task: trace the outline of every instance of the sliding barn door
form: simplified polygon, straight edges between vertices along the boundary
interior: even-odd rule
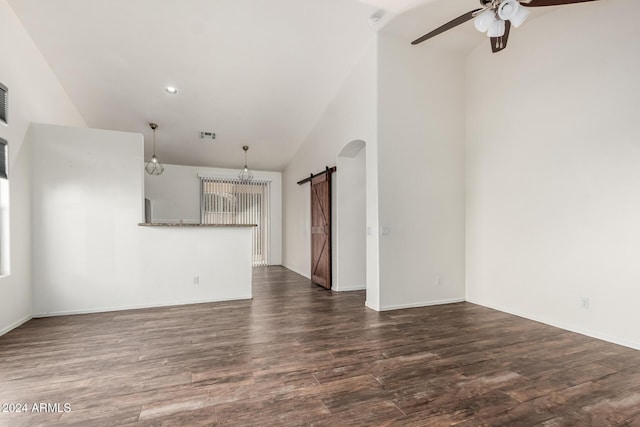
[[[311,181],[311,267],[312,281],[317,284],[327,289],[331,289],[331,189],[331,173],[328,169],[326,172],[313,177]]]

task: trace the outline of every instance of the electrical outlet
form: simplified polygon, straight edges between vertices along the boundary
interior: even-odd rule
[[[194,276],[193,279],[193,283],[194,285],[198,285],[200,282],[200,277],[198,276]]]
[[[580,301],[582,310],[583,309],[589,309],[590,307],[590,301],[588,297],[581,297]]]

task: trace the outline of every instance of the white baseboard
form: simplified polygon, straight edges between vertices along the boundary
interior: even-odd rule
[[[202,304],[220,302],[252,300],[252,295],[243,297],[209,300],[198,300],[169,303],[165,303],[142,305],[123,306],[115,307],[104,307],[78,310],[58,311],[42,313],[33,315],[34,318],[40,318],[87,314],[92,314],[109,312],[113,312],[153,308],[179,306],[183,305]]]
[[[442,305],[456,303],[465,302],[465,298],[458,298],[454,299],[448,299],[431,301],[415,303],[395,305],[385,306],[381,307],[379,311],[387,311],[403,309],[425,307],[437,305]]]
[[[281,265],[285,268],[291,271],[308,279],[311,280],[311,276],[298,270],[297,269],[287,265]]]
[[[487,304],[470,299],[468,299],[467,302],[520,317],[529,320],[541,323],[568,331],[580,334],[586,336],[637,350],[640,350],[640,343],[635,342],[631,342],[627,340],[605,334],[571,326],[560,322],[556,322],[545,318],[524,313],[491,304]]]
[[[4,335],[12,330],[17,328],[32,319],[33,317],[32,315],[28,315],[21,319],[4,328],[0,330],[0,336]]]
[[[372,305],[367,301],[365,301],[365,306],[370,309],[378,312],[381,311],[379,308],[375,307]]]
[[[336,288],[331,289],[336,292],[347,292],[362,291],[366,291],[366,287],[349,287],[347,288],[341,288],[338,289]]]

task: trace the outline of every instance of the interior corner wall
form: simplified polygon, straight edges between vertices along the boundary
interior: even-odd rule
[[[9,274],[0,278],[0,335],[10,330],[32,317],[31,255],[30,162],[30,145],[28,141],[28,128],[33,121],[65,124],[73,126],[86,126],[84,121],[6,0],[0,0],[0,81],[9,88],[8,126],[0,125],[0,137],[8,141],[9,189]]]
[[[380,284],[381,306],[382,310],[464,301],[464,59],[461,55],[437,50],[426,44],[416,47],[394,35],[382,34],[379,40],[379,97],[378,118],[380,234]]]
[[[467,78],[466,274],[467,300],[599,338],[640,349],[640,312],[637,305],[640,300],[640,146],[640,55],[639,2],[635,0],[615,0],[568,6],[530,21],[512,33],[507,51],[492,56],[484,44],[469,55],[466,66]]]
[[[230,169],[176,165],[165,164],[165,172],[159,176],[152,176],[145,173],[145,197],[150,199],[152,208],[152,220],[156,222],[183,222],[200,223],[200,175],[204,176],[237,178],[239,170]],[[254,179],[271,181],[270,226],[270,264],[275,265],[282,265],[282,176],[281,172],[261,171],[253,171]]]
[[[376,87],[377,75],[377,43],[373,40],[324,113],[283,172],[283,265],[288,268],[306,277],[310,277],[310,192],[308,184],[300,186],[297,182],[313,173],[320,172],[327,166],[335,165],[338,154],[349,143],[355,140],[363,140],[366,144],[366,222],[369,229],[378,230],[377,214],[377,130],[376,119],[377,91]],[[376,232],[366,237],[367,265],[367,306],[378,308],[378,237]],[[336,179],[340,178],[338,169]]]

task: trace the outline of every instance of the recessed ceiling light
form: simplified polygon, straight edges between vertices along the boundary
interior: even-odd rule
[[[178,93],[178,89],[175,87],[171,86],[167,86],[165,89],[166,92],[173,95]]]

